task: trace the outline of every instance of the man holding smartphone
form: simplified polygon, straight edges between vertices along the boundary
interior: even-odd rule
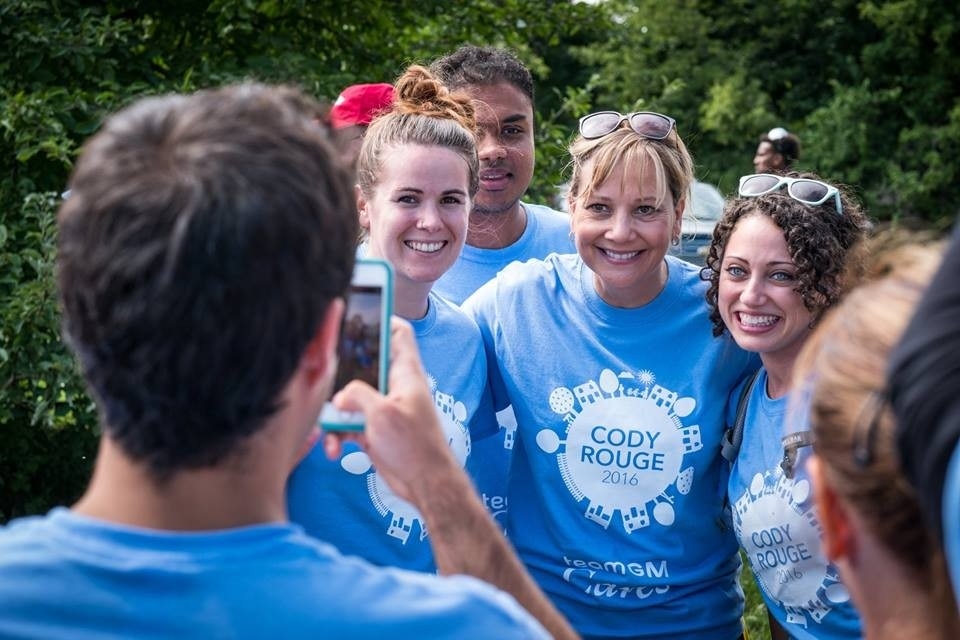
[[[441,574],[473,574],[509,591],[517,599],[469,577],[442,577],[376,568],[309,537],[287,522],[284,493],[288,473],[316,437],[317,416],[331,388],[344,296],[351,278],[357,223],[348,176],[314,119],[316,106],[296,90],[245,84],[190,95],[146,98],[113,116],[83,150],[59,215],[58,284],[66,340],[75,352],[101,416],[102,438],[94,474],[86,492],[73,507],[15,521],[0,530],[0,636],[5,637],[499,637],[575,637],[571,629],[530,579],[490,519],[442,437],[408,324],[394,323],[389,395],[383,396],[361,382],[352,382],[334,400],[340,409],[364,412],[366,431],[357,438],[397,494],[417,505],[429,525]],[[334,456],[346,435],[328,435],[324,447]]]

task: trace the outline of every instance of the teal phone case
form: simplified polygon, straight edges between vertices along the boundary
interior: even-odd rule
[[[386,394],[388,390],[390,339],[390,320],[393,308],[393,269],[389,263],[380,259],[366,258],[357,260],[356,271],[367,269],[375,269],[380,271],[383,283],[379,317],[380,324],[379,339],[379,357],[377,363],[377,386],[381,394]],[[338,412],[327,402],[320,417],[320,427],[327,431],[362,431],[364,427],[362,414]],[[346,314],[350,311],[348,302],[348,309],[345,313],[344,329],[347,321]],[[356,276],[351,286],[357,286]],[[345,339],[341,330],[341,342]]]

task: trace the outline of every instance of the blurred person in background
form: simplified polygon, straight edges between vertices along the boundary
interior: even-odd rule
[[[367,83],[348,86],[339,94],[329,111],[327,118],[337,143],[343,154],[344,159],[350,167],[355,167],[365,133],[369,125],[376,116],[390,108],[394,98],[394,86],[388,83]]]
[[[784,127],[777,127],[760,137],[753,161],[755,173],[783,173],[793,170],[794,164],[800,157],[800,140],[795,134],[788,132]]]

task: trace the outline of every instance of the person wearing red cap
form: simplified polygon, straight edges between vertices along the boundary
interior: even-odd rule
[[[344,158],[350,166],[355,166],[365,131],[374,118],[382,112],[388,110],[394,99],[394,87],[387,83],[364,83],[347,86],[338,96],[329,113],[330,124],[335,133]]]

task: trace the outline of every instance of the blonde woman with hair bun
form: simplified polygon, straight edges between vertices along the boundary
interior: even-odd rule
[[[473,440],[500,432],[487,386],[487,365],[479,331],[473,320],[452,304],[432,292],[433,284],[454,264],[464,243],[472,200],[477,191],[479,168],[476,147],[474,107],[468,96],[451,92],[424,67],[412,66],[396,81],[393,107],[372,122],[364,138],[358,161],[357,205],[368,256],[386,260],[394,268],[394,312],[412,323],[440,420],[451,447],[461,464],[469,464]],[[361,556],[377,564],[431,572],[437,568],[421,513],[393,493],[359,449],[349,444],[338,460],[330,461],[318,446],[297,467],[288,486],[290,517],[312,534],[333,543],[345,553]]]

